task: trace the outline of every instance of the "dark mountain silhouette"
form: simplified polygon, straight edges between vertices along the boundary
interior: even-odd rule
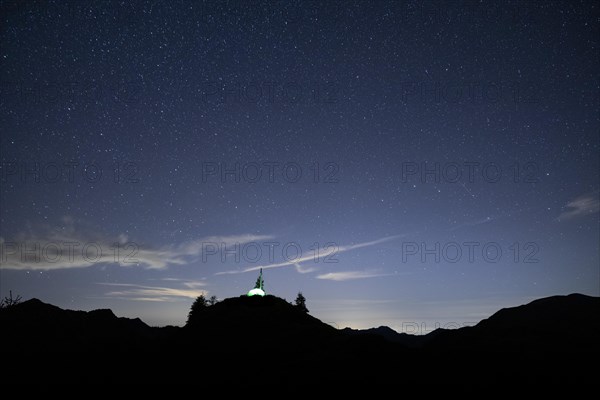
[[[376,328],[362,329],[353,329],[347,327],[341,330],[342,333],[354,336],[359,336],[382,337],[388,342],[395,343],[411,348],[418,348],[423,346],[438,334],[437,330],[426,335],[415,335],[404,333],[400,333],[387,326],[381,326]]]
[[[465,327],[453,330],[437,329],[425,335],[414,335],[398,332],[386,326],[360,330],[345,328],[342,332],[351,335],[380,336],[391,342],[414,348],[426,346],[445,349],[458,348],[486,350],[507,350],[521,348],[530,351],[536,349],[540,350],[551,348],[555,351],[562,349],[566,351],[596,348],[600,345],[600,298],[576,294],[565,296],[554,296],[536,300],[526,305],[510,308],[502,309],[473,327]]]
[[[455,330],[439,330],[428,345],[435,348],[492,349],[500,351],[508,350],[529,351],[578,351],[600,350],[600,298],[576,294],[565,296],[555,296],[536,300],[526,305],[510,308],[502,309],[476,325]]]
[[[235,298],[228,298],[212,306],[204,308],[200,313],[198,323],[186,325],[182,330],[179,340],[191,348],[198,348],[198,343],[207,343],[220,344],[213,348],[221,354],[227,354],[231,357],[248,357],[257,352],[268,353],[287,353],[291,351],[298,352],[302,348],[309,353],[311,347],[319,347],[326,343],[330,344],[339,338],[339,333],[336,329],[305,313],[285,300],[271,295],[265,296],[242,296]]]
[[[142,377],[168,383],[195,382],[226,384],[230,382],[253,381],[257,376],[294,386],[310,381],[350,385],[374,384],[391,385],[400,382],[416,384],[502,385],[508,381],[523,384],[542,382],[585,385],[595,382],[593,371],[583,367],[582,359],[593,359],[599,355],[600,319],[600,298],[575,294],[541,299],[522,306],[501,310],[475,326],[453,330],[439,329],[427,335],[417,336],[398,333],[385,326],[361,331],[348,329],[340,330],[322,322],[282,299],[272,296],[261,296],[230,298],[202,309],[195,322],[184,327],[151,328],[138,319],[118,318],[110,310],[80,311],[64,310],[34,299],[0,310],[1,341],[0,352],[4,360],[14,366],[5,371],[5,381],[21,382],[34,376],[37,382],[59,382],[65,374],[79,382],[146,382]],[[58,357],[64,366],[56,369]]]
[[[132,319],[116,317],[110,309],[100,309],[88,312],[65,310],[43,302],[37,299],[31,299],[15,306],[0,310],[0,326],[5,327],[2,331],[2,350],[13,352],[64,351],[80,351],[110,349],[123,349],[140,348],[154,337],[153,330],[138,318]]]

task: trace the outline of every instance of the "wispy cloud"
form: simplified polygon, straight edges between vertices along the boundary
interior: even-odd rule
[[[199,281],[183,281],[184,288],[161,287],[155,286],[147,286],[134,284],[116,283],[106,283],[102,282],[97,284],[115,288],[103,295],[108,298],[141,301],[168,302],[177,301],[190,298],[194,299],[201,295],[207,296],[208,291],[201,289],[206,283]]]
[[[316,276],[317,279],[339,281],[344,281],[360,279],[372,278],[385,276],[389,276],[392,274],[387,274],[374,271],[337,271],[339,272],[334,272],[322,274]]]
[[[305,267],[299,267],[301,263],[315,259],[314,254],[296,258],[278,263],[269,264],[260,266],[250,267],[244,269],[223,271],[217,272],[215,275],[237,274],[256,271],[262,269],[267,269],[284,267],[293,265],[296,266],[296,270],[301,273],[306,273],[312,271],[306,271]],[[322,247],[319,251],[319,257],[324,258],[345,252],[361,248],[368,247],[400,238],[407,235],[394,235],[366,242],[351,245],[339,246],[330,246]]]
[[[463,228],[476,226],[484,224],[489,223],[497,219],[499,217],[488,216],[486,217],[472,221],[463,223],[458,225],[451,228],[450,227],[450,231],[454,231]]]
[[[598,197],[600,191],[595,191],[595,192],[583,195],[569,202],[566,206],[567,210],[561,213],[557,220],[560,221],[564,221],[587,215],[598,213],[600,210],[600,201]]]
[[[114,237],[75,230],[71,218],[64,218],[65,226],[59,227],[40,229],[35,232],[22,233],[15,238],[10,240],[0,237],[0,268],[18,270],[50,270],[84,268],[99,264],[111,264],[126,267],[139,267],[147,269],[165,269],[173,265],[186,265],[196,260],[206,249],[207,243],[230,248],[235,245],[272,239],[272,235],[260,235],[248,234],[225,236],[209,236],[181,243],[155,247],[144,245],[131,240],[124,233]]]
[[[304,266],[301,265],[296,263],[295,265],[294,263],[297,272],[301,274],[304,274],[316,271],[317,269],[316,267],[312,267]]]

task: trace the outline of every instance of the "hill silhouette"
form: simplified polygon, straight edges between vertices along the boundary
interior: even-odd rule
[[[449,349],[506,350],[514,350],[518,348],[528,351],[550,349],[554,351],[588,350],[594,348],[598,351],[600,332],[600,298],[576,294],[564,296],[555,296],[539,299],[525,305],[502,309],[474,326],[451,330],[440,328],[422,336],[396,332],[387,326],[358,330],[346,328],[341,331],[349,335],[380,336],[390,342],[399,343],[412,348],[427,347]]]
[[[88,312],[67,310],[45,303],[37,299],[31,299],[15,306],[0,310],[0,325],[4,328],[2,334],[2,351],[34,353],[32,352],[52,352],[126,349],[141,348],[155,336],[152,329],[138,318],[132,319],[116,317],[110,309],[99,309]]]
[[[362,329],[353,329],[347,327],[341,330],[345,334],[353,336],[372,337],[379,337],[384,339],[389,342],[400,344],[409,348],[418,348],[422,347],[436,335],[438,331],[433,332],[427,335],[416,335],[404,333],[400,333],[387,326],[380,326],[376,328]]]
[[[31,365],[36,365],[36,380],[56,383],[65,373],[81,382],[95,383],[99,381],[124,383],[133,381],[132,370],[141,375],[154,376],[165,382],[187,382],[200,379],[206,383],[225,383],[231,380],[248,381],[265,374],[279,382],[298,385],[298,371],[310,374],[310,382],[344,382],[355,385],[364,382],[388,384],[399,381],[426,384],[496,385],[508,380],[530,383],[556,378],[564,384],[594,382],[593,373],[582,366],[581,359],[599,356],[600,318],[600,298],[575,294],[539,299],[526,305],[501,310],[475,326],[451,330],[439,329],[425,336],[406,335],[383,326],[363,331],[333,328],[275,295],[229,298],[201,310],[196,322],[182,327],[150,327],[138,319],[118,318],[110,310],[78,311],[66,310],[34,299],[0,310],[1,342],[0,351],[4,358],[21,364],[21,370],[31,370]],[[54,362],[58,357],[69,360],[66,368],[56,369]],[[201,370],[187,367],[191,358],[202,365]],[[12,378],[18,382],[24,377],[16,373]],[[99,368],[104,363],[111,366],[107,369]]]
[[[304,355],[312,353],[312,350],[331,345],[341,336],[336,329],[305,313],[285,300],[271,295],[263,296],[243,296],[225,299],[215,305],[204,308],[200,313],[198,322],[194,324],[190,323],[183,328],[178,341],[185,344],[186,348],[205,352],[215,351],[222,355],[237,359],[242,362],[258,352],[263,355],[274,354],[280,359],[282,354],[297,353]],[[211,349],[204,348],[200,343],[212,343]]]
[[[576,294],[565,296],[554,296],[533,301],[526,305],[502,309],[473,327],[467,327],[456,330],[440,330],[427,345],[437,348],[453,348],[506,351],[560,351],[564,352],[600,350],[600,298]]]

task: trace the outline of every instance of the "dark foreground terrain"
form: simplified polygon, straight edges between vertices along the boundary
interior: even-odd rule
[[[56,383],[175,383],[201,385],[235,385],[259,381],[298,386],[326,384],[335,387],[368,387],[375,384],[395,387],[400,390],[417,385],[458,385],[466,388],[481,386],[516,387],[524,384],[531,387],[595,387],[599,368],[589,368],[587,364],[597,365],[600,348],[600,298],[573,294],[540,299],[519,307],[503,309],[475,326],[452,330],[439,329],[425,336],[399,334],[385,327],[364,331],[338,330],[301,311],[284,300],[273,296],[230,298],[202,310],[196,323],[183,328],[171,327],[158,328],[150,327],[138,319],[117,318],[110,310],[97,310],[89,312],[64,310],[34,299],[0,310],[1,345],[0,352],[3,368],[3,382]]]

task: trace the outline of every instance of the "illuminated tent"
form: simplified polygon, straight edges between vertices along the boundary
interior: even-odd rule
[[[248,292],[247,296],[257,296],[255,295],[261,296],[265,296],[264,285],[264,281],[262,275],[262,269],[261,267],[260,272],[259,277],[258,277],[254,288]]]

